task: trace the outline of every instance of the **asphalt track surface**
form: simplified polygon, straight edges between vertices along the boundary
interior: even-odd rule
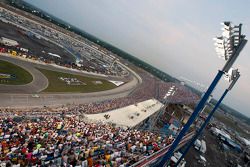
[[[130,81],[125,84],[114,89],[99,92],[87,93],[39,93],[48,86],[48,81],[46,77],[38,70],[35,67],[62,72],[80,75],[84,76],[88,76],[106,79],[113,80],[118,80],[117,77],[98,76],[90,74],[85,74],[81,72],[74,71],[56,67],[51,65],[38,64],[33,62],[26,61],[16,57],[6,56],[0,55],[0,60],[4,60],[10,62],[19,66],[23,68],[32,74],[34,80],[30,83],[25,85],[0,85],[0,107],[31,107],[52,106],[67,104],[80,104],[93,102],[122,97],[124,97],[128,95],[142,82],[141,79],[135,72],[131,71]],[[35,93],[39,94],[39,97],[31,97]],[[121,77],[119,80],[122,80]]]
[[[61,59],[56,61],[58,61],[65,62],[63,61],[71,62],[75,62],[75,58],[68,52],[60,46],[47,38],[43,37],[40,39],[35,38],[31,36],[26,35],[24,29],[28,32],[31,31],[24,27],[16,24],[12,22],[9,24],[0,21],[0,25],[1,29],[0,30],[0,34],[6,38],[12,39],[18,42],[21,47],[28,48],[32,53],[32,54],[37,56],[38,57],[50,58],[52,57],[45,53],[52,53],[57,54],[61,56]],[[36,33],[32,31],[34,35],[35,34],[38,34]],[[21,27],[23,28],[18,28]]]
[[[36,93],[41,91],[47,87],[49,82],[48,81],[46,77],[38,70],[33,67],[31,63],[23,61],[13,58],[4,56],[0,56],[0,60],[8,61],[9,62],[19,66],[26,70],[31,74],[33,78],[32,82],[29,83],[24,85],[0,85],[0,92],[3,93]]]

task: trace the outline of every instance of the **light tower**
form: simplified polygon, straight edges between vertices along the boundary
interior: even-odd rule
[[[174,141],[168,151],[162,158],[158,166],[166,166],[173,153],[181,140],[195,120],[199,113],[206,103],[209,97],[215,88],[224,73],[228,73],[229,70],[232,66],[247,42],[244,35],[241,34],[241,30],[242,24],[237,25],[239,26],[235,26],[230,22],[225,22],[221,24],[223,25],[222,31],[223,29],[222,36],[220,36],[215,38],[216,44],[215,42],[216,50],[217,54],[226,61],[226,63],[222,69],[223,70],[219,70],[217,74],[207,90],[197,105],[194,111],[191,115],[189,119],[182,129],[179,134]]]
[[[184,151],[183,152],[182,156],[179,159],[176,164],[177,167],[178,165],[188,152],[191,147],[201,134],[204,129],[207,125],[211,119],[213,115],[218,108],[221,103],[229,91],[233,88],[235,84],[238,80],[240,76],[238,69],[233,69],[235,70],[230,70],[230,73],[226,74],[230,78],[230,82],[231,82],[229,86],[224,92],[212,110],[209,114],[208,116],[203,123],[200,128],[199,128],[194,136],[188,144]]]

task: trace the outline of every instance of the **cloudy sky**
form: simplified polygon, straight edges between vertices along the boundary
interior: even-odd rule
[[[243,23],[243,32],[249,39],[250,35],[250,10],[249,12],[250,1],[237,0],[190,0],[188,1],[180,0],[84,0],[25,0],[28,2],[62,19],[99,38],[110,43],[127,52],[143,60],[180,79],[181,76],[208,86],[220,68],[225,64],[224,60],[218,59],[215,52],[212,38],[221,34],[221,27],[220,22],[225,21],[231,21],[236,24]],[[249,102],[250,96],[250,67],[250,41],[241,54],[234,66],[239,68],[242,75],[234,89],[229,93],[224,102],[244,114],[250,116],[250,106]],[[226,81],[221,81],[214,93],[214,97],[218,99],[228,85]]]

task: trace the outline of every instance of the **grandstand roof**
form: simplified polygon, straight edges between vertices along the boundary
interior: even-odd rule
[[[86,117],[91,120],[94,121],[99,121],[113,123],[120,126],[129,127],[133,127],[135,126],[156,112],[160,109],[163,104],[158,101],[159,100],[154,99],[150,99],[133,105],[129,105],[129,106],[113,110],[108,112],[96,114],[87,114]],[[105,115],[109,115],[110,117],[107,119],[106,120]]]

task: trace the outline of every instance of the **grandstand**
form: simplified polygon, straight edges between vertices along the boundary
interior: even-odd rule
[[[81,166],[98,166],[102,165],[121,166],[130,166],[137,163],[141,164],[150,162],[166,151],[173,140],[172,136],[162,136],[158,134],[147,131],[140,131],[136,129],[130,128],[115,127],[111,124],[105,123],[96,123],[84,121],[85,118],[76,110],[72,111],[68,110],[68,107],[61,107],[56,109],[50,108],[26,110],[6,109],[1,109],[0,119],[1,141],[1,150],[0,165],[27,166],[40,165],[47,166],[51,165],[58,166],[64,165]],[[149,108],[148,104],[152,105],[154,101],[149,101],[142,104]],[[190,135],[189,133],[183,141],[187,140]]]
[[[144,166],[152,163],[165,153],[182,127],[182,120],[185,116],[179,109],[178,104],[187,104],[194,103],[200,98],[182,85],[177,83],[164,82],[147,72],[132,65],[134,71],[122,64],[122,60],[118,59],[116,55],[100,50],[99,46],[93,45],[85,39],[73,37],[46,26],[4,9],[0,8],[1,19],[14,21],[10,24],[0,23],[4,27],[3,32],[11,26],[15,32],[9,36],[22,36],[21,46],[25,43],[30,44],[29,50],[20,49],[1,44],[0,52],[4,54],[16,52],[15,61],[22,62],[18,59],[26,60],[20,64],[31,62],[36,65],[29,64],[25,66],[45,66],[52,69],[56,68],[61,71],[80,72],[86,74],[105,77],[109,81],[122,88],[119,96],[110,91],[106,94],[102,92],[91,94],[51,94],[42,93],[25,95],[21,92],[11,95],[11,99],[2,98],[6,107],[0,107],[0,166],[82,166],[86,167],[97,166]],[[156,123],[156,131],[143,130],[139,128],[144,124],[162,108],[167,91],[173,85],[176,89],[174,96],[168,101],[170,107],[164,108],[165,112]],[[86,83],[74,77],[60,77],[60,82],[70,85],[83,85]],[[185,144],[194,133],[188,132],[179,147]],[[37,47],[36,43],[48,46],[48,50]],[[133,82],[130,87],[125,87],[132,79],[133,77]],[[72,53],[78,61],[73,64]],[[94,84],[101,85],[102,81],[98,79]],[[26,107],[37,103],[39,107]],[[12,59],[7,55],[4,59]],[[16,107],[17,103],[21,108]],[[22,25],[18,25],[21,20]],[[47,86],[47,82],[43,88]]]

